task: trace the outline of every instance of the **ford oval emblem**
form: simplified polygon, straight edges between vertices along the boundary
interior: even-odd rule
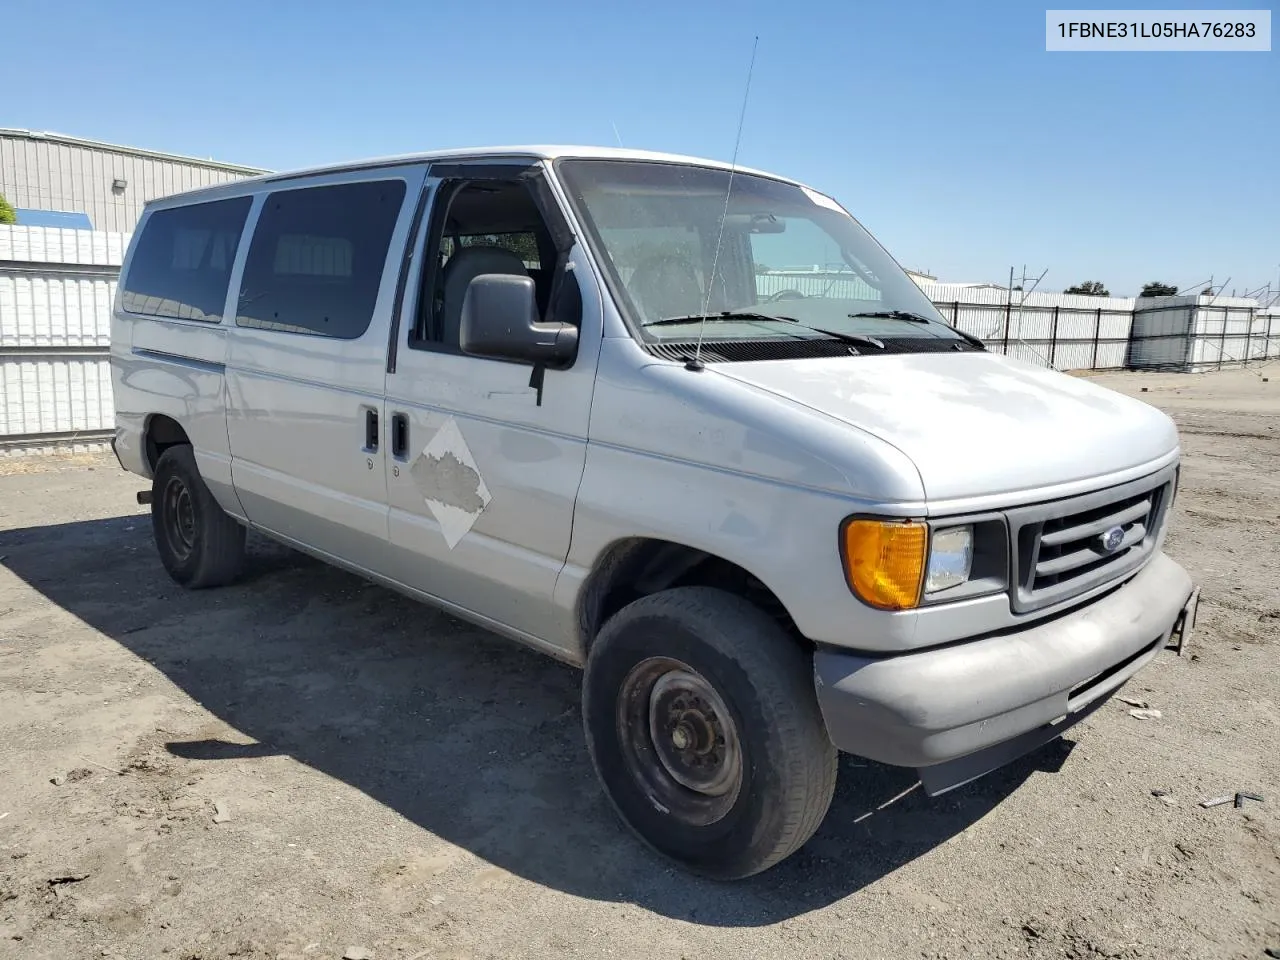
[[[1119,549],[1124,539],[1124,529],[1120,526],[1113,526],[1102,533],[1099,538],[1102,549],[1107,554],[1113,553]]]

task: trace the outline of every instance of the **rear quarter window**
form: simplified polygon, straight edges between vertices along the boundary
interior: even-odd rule
[[[274,192],[266,198],[251,241],[240,289],[236,323],[243,327],[344,339],[359,339],[370,325],[386,262],[390,240],[406,196],[406,185],[403,179],[344,183]]]
[[[247,196],[154,211],[145,221],[122,286],[121,305],[126,312],[155,316],[216,323],[221,321],[232,267],[252,198]]]

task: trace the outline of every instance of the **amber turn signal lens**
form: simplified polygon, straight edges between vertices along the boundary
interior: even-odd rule
[[[872,606],[895,610],[915,608],[919,602],[927,549],[927,525],[923,523],[855,519],[846,523],[843,532],[843,558],[848,582],[859,597]]]

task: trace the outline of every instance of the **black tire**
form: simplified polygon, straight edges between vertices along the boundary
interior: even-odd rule
[[[801,847],[817,829],[829,808],[835,785],[837,752],[825,731],[813,684],[812,657],[777,622],[742,598],[711,588],[685,586],[649,596],[629,604],[606,623],[590,650],[583,685],[584,728],[592,761],[606,792],[622,820],[651,847],[695,873],[726,880],[744,878],[768,869]],[[736,754],[738,774],[725,779]],[[730,729],[718,715],[725,708],[733,725]]]
[[[183,444],[167,448],[158,460],[154,475],[151,506],[153,534],[164,568],[177,583],[193,589],[221,586],[232,582],[241,571],[245,552],[245,529],[222,510],[200,476],[191,446]]]

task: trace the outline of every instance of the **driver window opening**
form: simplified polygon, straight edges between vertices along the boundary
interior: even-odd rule
[[[428,252],[418,313],[409,346],[458,352],[463,297],[471,280],[483,274],[500,274],[531,277],[540,315],[546,317],[557,258],[553,239],[527,187],[519,181],[457,180],[441,184],[439,206],[428,237]]]

